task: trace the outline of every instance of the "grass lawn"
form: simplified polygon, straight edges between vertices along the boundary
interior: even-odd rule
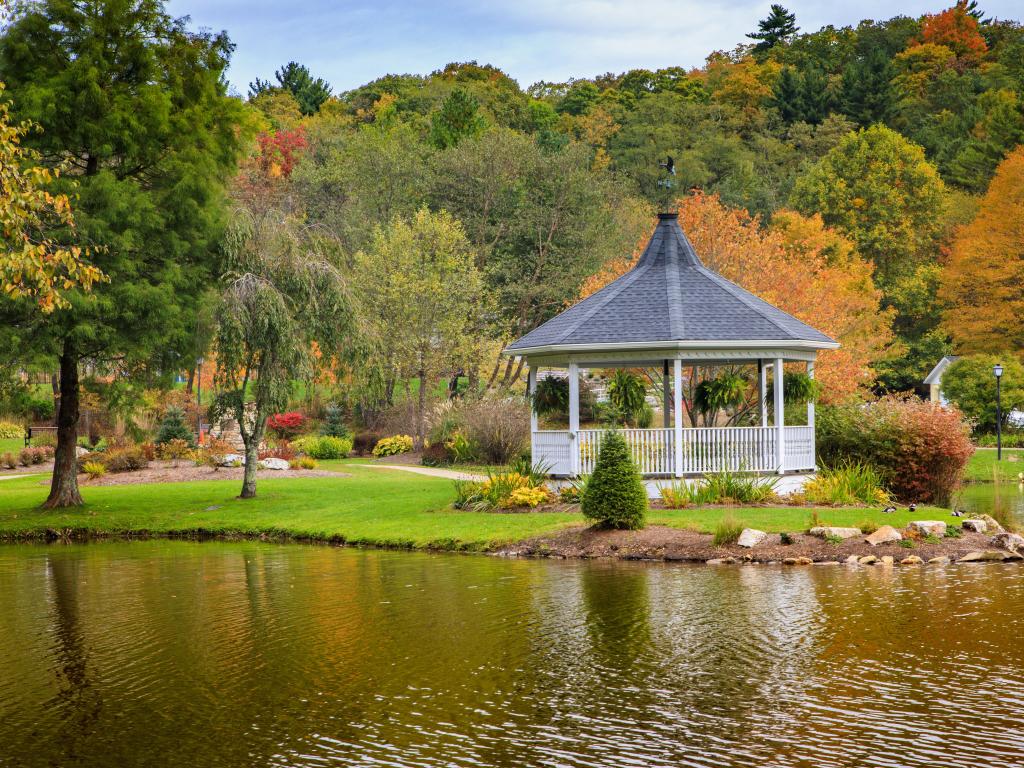
[[[997,453],[995,449],[982,448],[975,451],[968,463],[966,470],[965,479],[970,482],[1016,481],[1019,473],[1024,472],[1024,449],[1003,449],[1003,459],[1000,463],[996,461]]]
[[[347,461],[348,478],[259,479],[257,499],[243,501],[236,498],[241,483],[236,480],[89,487],[83,484],[84,508],[72,511],[43,511],[38,508],[47,491],[45,475],[0,481],[0,540],[39,536],[48,529],[73,529],[81,532],[119,534],[146,532],[154,534],[201,532],[212,534],[278,535],[376,545],[479,550],[553,532],[563,527],[585,523],[579,512],[490,513],[451,510],[448,505],[453,497],[451,481],[406,472],[364,468]],[[812,509],[798,507],[710,508],[650,511],[649,523],[711,532],[726,515],[767,532],[802,531],[811,526]],[[856,526],[865,521],[901,526],[913,519],[948,519],[949,511],[924,506],[912,514],[905,507],[888,516],[876,508],[817,509],[821,524]]]
[[[560,513],[491,514],[456,511],[447,508],[453,496],[451,481],[404,472],[362,468],[350,463],[351,478],[259,479],[257,499],[238,500],[239,480],[89,487],[83,484],[84,509],[67,512],[38,510],[48,491],[41,476],[0,481],[0,539],[30,536],[46,530],[69,528],[98,533],[124,533],[143,530],[154,534],[202,530],[209,533],[278,534],[370,544],[461,549],[481,549],[545,533],[579,521],[579,515]]]
[[[16,454],[25,447],[23,438],[14,438],[10,439],[0,439],[0,455],[6,452],[10,452]]]

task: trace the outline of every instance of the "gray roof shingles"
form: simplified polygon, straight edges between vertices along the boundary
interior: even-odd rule
[[[511,344],[506,351],[512,353],[539,347],[584,346],[591,344],[698,341],[795,341],[832,346],[835,342],[824,334],[762,300],[704,266],[680,227],[676,214],[659,214],[659,223],[643,254],[634,268],[599,291],[556,316]]]

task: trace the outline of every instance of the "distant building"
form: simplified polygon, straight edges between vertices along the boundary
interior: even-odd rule
[[[931,402],[943,404],[943,406],[948,405],[948,401],[942,393],[941,386],[942,378],[945,371],[951,363],[955,362],[959,358],[956,356],[944,356],[934,367],[922,382],[929,386],[929,398]]]

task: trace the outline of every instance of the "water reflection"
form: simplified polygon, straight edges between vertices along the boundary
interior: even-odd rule
[[[889,569],[673,566],[626,563],[547,562],[264,545],[148,543],[0,549],[0,766],[212,765],[591,766],[651,765],[958,766],[1024,764],[1024,738],[1018,724],[1024,708],[1023,569],[1013,566]]]

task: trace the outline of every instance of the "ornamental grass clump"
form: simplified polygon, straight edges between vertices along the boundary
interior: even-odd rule
[[[726,515],[722,519],[716,526],[714,531],[713,542],[714,546],[722,546],[735,543],[738,539],[744,529],[747,527],[745,523],[736,519],[730,515]]]
[[[874,505],[887,506],[891,501],[890,496],[884,489],[878,472],[871,465],[845,460],[835,467],[822,469],[803,489],[803,494],[808,501],[818,504],[826,504],[835,506]]]
[[[631,457],[629,448],[622,436],[616,432],[611,432],[603,440],[595,468],[587,484],[581,500],[581,510],[584,516],[603,528],[634,530],[644,528],[648,504],[647,495],[640,475]]]

